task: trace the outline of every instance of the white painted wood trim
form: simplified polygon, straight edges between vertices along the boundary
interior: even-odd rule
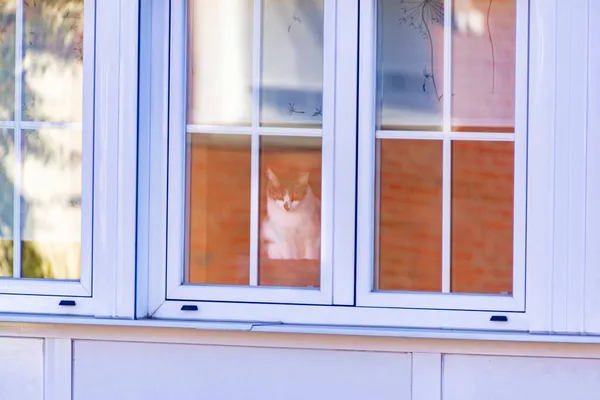
[[[355,300],[356,208],[356,192],[357,188],[355,172],[357,168],[356,154],[357,146],[357,106],[358,86],[352,82],[358,82],[358,30],[359,0],[342,0],[343,6],[338,1],[336,29],[336,58],[345,62],[336,62],[335,81],[335,119],[334,174],[333,183],[335,187],[333,197],[335,203],[333,221],[333,303],[337,305],[353,305]]]
[[[130,130],[137,125],[137,117],[132,109],[137,102],[136,93],[126,93],[127,80],[137,76],[137,56],[131,54],[121,59],[122,52],[131,50],[133,46],[137,46],[137,35],[126,36],[137,30],[137,7],[118,0],[104,0],[96,5],[97,17],[96,22],[97,34],[96,93],[94,168],[94,204],[93,295],[96,305],[95,315],[103,317],[133,317],[133,291],[135,286],[132,256],[135,252],[134,217],[126,214],[135,208],[136,190],[136,137]],[[118,28],[113,27],[116,20]]]
[[[137,150],[138,158],[137,171],[149,171],[145,174],[138,172],[137,180],[136,241],[136,252],[135,267],[136,271],[135,292],[135,318],[144,318],[148,316],[150,310],[149,301],[149,290],[151,286],[149,275],[149,266],[151,253],[149,243],[150,229],[150,214],[149,210],[150,204],[150,140],[153,120],[151,110],[151,103],[157,99],[152,90],[152,63],[154,54],[160,53],[157,46],[153,51],[153,32],[152,19],[154,3],[142,2],[139,7],[139,74],[138,79],[139,83],[138,92],[138,146]]]
[[[347,327],[343,330],[334,327],[280,326],[255,325],[252,329],[222,330],[227,323],[189,323],[188,329],[183,329],[184,323],[180,322],[177,328],[173,327],[167,328],[165,323],[160,321],[145,321],[145,327],[138,326],[139,321],[122,320],[116,322],[130,325],[116,326],[112,325],[96,326],[83,324],[75,325],[28,323],[0,323],[0,337],[44,338],[128,342],[188,344],[227,346],[242,346],[275,348],[318,349],[455,354],[469,354],[600,359],[600,346],[589,345],[600,343],[599,336],[573,335],[532,335],[528,334],[474,331],[469,332],[424,330],[400,330]]]
[[[554,122],[556,94],[554,85],[547,82],[556,82],[556,42],[557,0],[531,0],[530,5],[530,54],[528,144],[527,203],[527,256],[526,307],[531,319],[530,330],[534,332],[550,332],[552,322],[552,277],[554,265],[553,251],[554,241],[554,181],[555,127]]]
[[[566,306],[567,310],[566,331],[576,333],[584,332],[585,263],[586,243],[586,190],[587,146],[588,80],[589,72],[588,49],[589,35],[588,23],[590,5],[588,0],[576,0],[568,6],[570,12],[571,26],[568,59],[572,66],[567,76],[570,88],[570,92],[568,97],[569,105],[565,109],[569,109],[569,136],[568,155],[570,160],[568,190],[563,189],[563,193],[568,193],[568,225],[566,233],[568,237],[569,248],[567,265],[565,267],[568,271],[567,297]]]
[[[600,333],[600,275],[600,126],[600,75],[596,72],[600,71],[600,26],[597,22],[600,18],[600,5],[598,1],[590,0],[588,20],[589,34],[588,50],[589,54],[588,79],[587,85],[588,91],[587,118],[587,171],[586,182],[587,186],[586,197],[586,225],[585,268],[585,331],[589,333]]]
[[[138,111],[138,90],[132,90],[132,82],[138,82],[139,12],[139,1],[121,0],[120,36],[119,109],[119,129],[118,158],[119,172],[118,181],[117,216],[119,223],[115,240],[116,252],[116,272],[113,279],[114,295],[114,316],[122,318],[134,318],[135,309],[136,251],[137,165]]]
[[[168,165],[167,142],[169,129],[168,122],[169,88],[169,42],[167,33],[170,25],[170,9],[168,1],[154,1],[150,4],[146,2],[144,7],[151,7],[150,17],[151,42],[143,47],[148,50],[150,61],[148,75],[150,90],[150,101],[146,108],[140,107],[140,116],[149,115],[149,131],[147,135],[140,131],[140,144],[148,150],[146,169],[140,169],[139,180],[144,183],[139,187],[142,191],[147,184],[147,192],[140,192],[140,202],[138,206],[140,214],[139,221],[146,216],[149,223],[142,223],[146,230],[138,230],[138,235],[148,235],[147,246],[145,241],[138,241],[138,255],[147,254],[147,265],[139,263],[144,259],[138,259],[138,268],[147,268],[148,274],[147,299],[148,307],[147,314],[151,316],[166,299],[166,272],[167,248],[166,242],[167,220],[166,216],[167,204],[167,185]],[[141,296],[145,296],[145,272],[143,272],[138,283],[138,289]],[[143,299],[141,305],[147,300]]]
[[[72,342],[70,338],[45,338],[44,343],[44,400],[70,400],[72,397],[72,378],[73,374],[72,367],[73,363]]]

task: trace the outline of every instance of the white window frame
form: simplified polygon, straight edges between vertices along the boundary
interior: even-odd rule
[[[137,3],[123,4],[117,0],[86,0],[84,4],[84,54],[83,111],[82,124],[20,123],[20,110],[16,110],[15,123],[6,127],[15,129],[15,144],[20,145],[20,129],[47,127],[82,129],[82,200],[81,281],[70,281],[47,279],[0,279],[0,313],[23,313],[104,317],[133,317],[135,260],[135,208],[136,156],[137,140],[135,133],[137,128],[137,93],[124,86],[123,78],[136,78],[137,54]],[[21,81],[17,72],[15,103],[19,106],[21,98]],[[23,21],[23,0],[18,0],[17,18]],[[17,23],[17,37],[23,33],[23,23]],[[119,12],[119,29],[115,29],[115,11]],[[17,61],[22,53],[22,47],[17,45]],[[19,193],[15,193],[15,204],[17,204]]]
[[[366,306],[495,311],[525,311],[525,270],[527,142],[528,50],[529,5],[527,0],[516,0],[516,56],[514,133],[452,132],[451,123],[452,96],[443,96],[443,131],[404,131],[376,130],[376,121],[377,29],[377,2],[366,2],[361,15],[361,69],[359,115],[358,212],[357,271],[358,276],[357,305]],[[407,140],[432,140],[443,143],[442,236],[442,289],[441,293],[375,291],[373,287],[376,268],[362,267],[376,263],[377,201],[377,161],[376,139]],[[457,140],[506,142],[514,142],[513,290],[512,296],[465,294],[451,293],[451,195],[452,142]],[[443,93],[452,93],[452,1],[444,1],[444,84]]]
[[[318,304],[331,304],[333,267],[331,246],[332,236],[333,149],[334,81],[335,1],[324,0],[323,93],[323,117],[321,129],[259,127],[260,114],[261,44],[262,0],[254,0],[252,126],[247,128],[222,126],[186,125],[186,102],[187,60],[186,53],[179,50],[187,48],[187,23],[177,23],[182,19],[187,22],[187,1],[173,2],[171,6],[170,64],[170,87],[168,157],[169,166],[168,187],[167,265],[166,286],[168,299],[192,300],[200,298],[207,300]],[[249,136],[251,140],[251,201],[250,254],[250,286],[184,285],[186,257],[184,253],[184,246],[187,229],[185,212],[187,175],[186,166],[186,133],[193,135],[214,134],[223,135],[232,134]],[[317,137],[322,139],[322,219],[320,285],[319,289],[266,287],[258,287],[259,177],[259,149],[260,137],[272,136]]]
[[[171,2],[163,0],[151,8],[153,54],[149,57],[155,57],[157,47],[161,49],[159,60],[170,59],[170,66],[163,61],[161,67],[152,62],[152,87],[157,89],[151,94],[152,126],[150,131],[152,152],[150,167],[151,196],[147,205],[150,215],[156,216],[150,224],[149,247],[151,308],[153,312],[167,300],[247,301],[251,302],[313,304],[333,304],[335,248],[353,243],[352,231],[347,231],[346,240],[337,240],[332,233],[348,220],[334,221],[333,204],[334,182],[339,171],[333,161],[340,154],[334,147],[334,141],[346,139],[334,132],[335,101],[334,96],[336,22],[337,0],[325,0],[324,8],[323,97],[323,120],[321,129],[258,127],[258,117],[260,66],[260,42],[253,39],[253,79],[255,83],[253,93],[253,125],[248,128],[232,128],[212,126],[186,126],[185,113],[186,92],[184,86],[186,78],[186,49],[187,24],[178,21],[186,21],[186,2]],[[257,287],[258,211],[251,222],[251,287],[196,285],[183,285],[185,260],[184,249],[185,233],[186,143],[185,130],[189,132],[227,134],[243,134],[252,137],[252,210],[258,210],[258,144],[260,136],[279,135],[322,138],[322,239],[320,285],[319,289]],[[254,7],[254,36],[259,37],[262,1],[256,1]],[[169,103],[154,95],[165,96],[160,84],[171,88]],[[168,114],[169,136],[164,135],[165,119]],[[354,142],[352,128],[345,137]],[[336,212],[348,212],[353,204]],[[159,260],[166,260],[169,267],[165,274],[165,264]],[[353,184],[348,191],[354,197]],[[170,172],[166,175],[166,165]]]
[[[358,280],[355,279],[355,232],[374,223],[370,203],[359,204],[358,222],[355,215],[356,177],[357,99],[368,105],[367,116],[360,119],[361,140],[358,144],[362,154],[371,147],[365,144],[366,132],[373,134],[375,125],[372,117],[374,81],[374,30],[366,31],[365,27],[374,27],[375,0],[336,2],[335,83],[335,142],[345,144],[334,148],[334,196],[332,306],[321,305],[293,304],[293,298],[278,304],[261,303],[240,297],[227,298],[220,293],[210,300],[192,292],[184,299],[168,298],[167,264],[172,261],[167,254],[167,197],[169,160],[166,145],[173,122],[168,118],[169,103],[183,105],[181,93],[169,99],[169,58],[185,51],[181,41],[177,48],[169,47],[170,10],[169,0],[157,0],[142,11],[142,26],[146,17],[147,39],[142,45],[140,88],[148,87],[149,101],[140,103],[140,184],[138,211],[138,317],[170,320],[255,321],[268,324],[300,324],[380,327],[474,329],[503,331],[541,331],[547,327],[548,273],[545,269],[552,249],[551,231],[548,227],[547,200],[554,187],[550,168],[553,159],[544,131],[548,126],[547,116],[539,106],[547,100],[549,88],[541,78],[548,76],[543,60],[552,44],[543,39],[556,28],[547,19],[544,0],[529,0],[529,43],[518,45],[519,59],[535,53],[527,71],[519,71],[517,78],[529,97],[518,99],[516,123],[522,133],[527,120],[527,174],[515,174],[516,186],[528,179],[526,228],[522,226],[517,238],[527,237],[526,248],[515,250],[518,256],[527,260],[527,268],[517,268],[516,274],[526,274],[526,278],[515,276],[515,301],[498,304],[487,302],[483,307],[475,305],[483,296],[474,296],[476,301],[456,300],[454,308],[442,307],[435,296],[421,304],[398,293],[387,299],[364,297],[373,263],[367,255],[372,252],[372,233],[360,236],[357,266]],[[176,248],[183,250],[183,205],[177,217]],[[372,170],[360,168],[359,179],[361,186],[373,181]],[[524,204],[516,204],[515,214],[524,213]],[[179,173],[184,174],[183,160],[179,160]],[[526,90],[522,85],[533,73],[537,77],[526,82]],[[370,158],[360,156],[358,161],[361,165]],[[184,264],[178,261],[173,268],[182,269]],[[523,215],[516,225],[525,224]],[[183,132],[180,121],[176,132]],[[176,282],[180,281],[181,273],[177,271]],[[355,83],[361,81],[361,93]],[[524,193],[520,193],[520,199],[525,202]],[[526,149],[523,142],[518,149]]]

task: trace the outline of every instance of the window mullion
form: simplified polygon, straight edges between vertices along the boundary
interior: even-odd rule
[[[443,182],[442,191],[442,260],[442,293],[449,293],[451,289],[451,209],[452,197],[451,193],[452,181],[452,145],[450,134],[452,129],[451,125],[452,77],[452,0],[445,0],[444,5],[444,40],[443,99],[443,162],[442,166],[443,170],[442,177]]]
[[[260,168],[260,138],[258,129],[260,124],[260,96],[261,74],[261,60],[262,42],[261,38],[262,26],[262,0],[255,0],[253,12],[253,63],[252,78],[253,82],[252,89],[252,121],[251,144],[251,202],[250,235],[249,286],[258,286],[259,265],[258,267],[259,243],[259,224]]]
[[[22,113],[22,90],[23,32],[24,19],[23,4],[23,0],[16,0],[15,49],[15,102],[14,111],[15,125],[13,133],[13,142],[15,154],[15,167],[13,181],[14,189],[13,196],[13,278],[20,278],[22,274],[21,239],[21,186],[22,174],[21,170],[22,160],[22,129],[21,125]]]

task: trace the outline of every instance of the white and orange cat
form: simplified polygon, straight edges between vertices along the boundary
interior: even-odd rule
[[[320,255],[320,201],[314,194],[309,183],[309,173],[303,173],[295,180],[288,181],[279,179],[270,168],[266,172],[267,182],[266,193],[267,197],[266,216],[262,224],[262,238],[266,246],[266,251],[268,259],[299,259],[318,260]]]

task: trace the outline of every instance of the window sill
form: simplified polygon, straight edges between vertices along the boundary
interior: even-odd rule
[[[486,341],[530,342],[533,343],[600,344],[600,335],[536,333],[517,332],[480,331],[437,329],[422,329],[338,326],[328,325],[309,325],[274,323],[254,323],[248,322],[160,320],[146,319],[140,320],[60,316],[5,314],[0,314],[0,337],[3,324],[20,323],[37,324],[87,325],[94,326],[129,327],[164,328],[191,329],[201,330],[281,333],[323,335],[335,335],[419,339],[440,339]]]

